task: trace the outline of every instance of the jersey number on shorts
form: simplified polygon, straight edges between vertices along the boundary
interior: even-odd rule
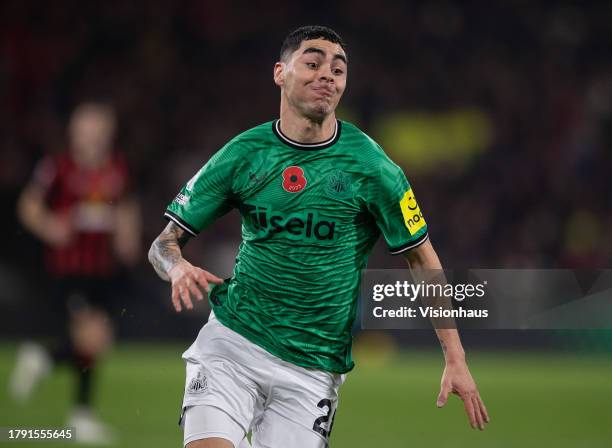
[[[335,410],[333,410],[331,400],[327,399],[323,399],[316,405],[323,410],[326,406],[328,410],[327,414],[316,419],[313,426],[313,430],[317,432],[328,439],[332,432],[335,415]],[[331,423],[329,426],[329,430],[324,429],[321,425],[329,422],[331,416]]]

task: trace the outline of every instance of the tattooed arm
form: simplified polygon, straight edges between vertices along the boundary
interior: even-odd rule
[[[165,281],[170,281],[168,274],[177,262],[183,259],[181,251],[189,239],[189,234],[173,222],[171,221],[153,242],[148,253],[148,258],[158,275]]]
[[[437,401],[438,408],[444,406],[450,393],[457,394],[462,400],[471,425],[475,429],[483,430],[489,419],[488,413],[467,365],[464,352],[457,329],[433,321],[434,327],[443,326],[435,329],[443,351],[446,363],[441,382],[441,389]],[[430,240],[427,241],[404,255],[414,277],[419,281],[431,282],[434,277],[439,282],[442,266]],[[439,298],[436,304],[445,307],[451,307],[449,298]]]
[[[191,299],[192,295],[199,301],[203,299],[202,289],[208,292],[210,288],[209,283],[222,284],[223,280],[207,271],[193,265],[183,258],[181,250],[189,239],[189,235],[174,222],[170,222],[153,242],[147,257],[157,273],[163,280],[168,281],[172,284],[172,301],[176,311],[181,312],[183,303],[187,309],[193,309],[193,304]]]

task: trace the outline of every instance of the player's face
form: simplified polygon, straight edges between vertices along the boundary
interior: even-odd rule
[[[71,145],[71,149],[77,161],[81,161],[86,164],[95,164],[105,159],[112,147],[114,136],[115,126],[114,117],[111,111],[103,107],[99,107],[94,105],[85,105],[80,107],[76,110],[71,118],[69,130]]]
[[[275,64],[275,81],[281,88],[286,100],[303,115],[318,122],[334,112],[346,87],[347,75],[347,62],[346,55],[341,46],[323,39],[305,40],[300,46],[290,57],[287,61]]]

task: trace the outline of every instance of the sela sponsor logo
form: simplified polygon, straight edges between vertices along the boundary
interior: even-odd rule
[[[399,204],[401,209],[405,224],[411,235],[415,235],[418,231],[426,225],[425,219],[424,218],[417,203],[411,187],[404,195]]]
[[[286,233],[288,237],[296,240],[309,239],[313,239],[322,241],[327,240],[334,240],[336,236],[336,222],[319,218],[317,211],[307,211],[284,214],[281,212],[273,211],[271,207],[261,205],[245,204],[245,217],[248,217],[250,224],[260,233],[267,234]]]
[[[284,190],[291,193],[298,193],[304,189],[307,183],[307,179],[304,175],[304,172],[302,168],[298,166],[290,166],[283,171],[282,176],[282,185]]]
[[[187,388],[187,392],[191,394],[201,394],[207,390],[207,378],[199,371],[196,378],[192,378]]]

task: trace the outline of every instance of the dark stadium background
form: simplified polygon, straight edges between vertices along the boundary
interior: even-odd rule
[[[0,381],[8,376],[17,342],[29,338],[45,339],[52,331],[39,243],[16,222],[15,202],[39,158],[64,149],[67,115],[80,100],[105,97],[117,108],[120,127],[118,146],[127,154],[143,215],[145,248],[163,227],[162,211],[184,182],[230,137],[278,115],[278,92],[271,75],[283,37],[302,24],[326,24],[337,30],[349,44],[349,84],[338,115],[357,124],[381,143],[407,173],[429,224],[432,240],[446,268],[606,268],[612,262],[612,4],[604,2],[377,1],[304,2],[134,1],[4,1],[0,5],[0,195],[3,213],[0,264]],[[559,387],[544,406],[550,407],[573,391],[577,394],[555,421],[561,426],[574,421],[577,408],[584,419],[610,419],[612,410],[598,395],[610,395],[612,384],[612,336],[606,331],[488,331],[463,334],[467,352],[476,359],[473,370],[493,410],[507,409],[541,416],[536,405],[527,410],[512,401],[512,392],[496,404],[494,367],[508,373],[502,361],[510,359],[517,377],[503,386],[507,393],[529,378],[518,378],[541,358],[551,374],[535,369],[533,381],[542,381],[533,392],[545,394],[551,383]],[[107,361],[111,372],[132,356],[148,355],[173,369],[166,382],[179,390],[183,381],[179,354],[195,336],[207,313],[206,307],[176,316],[170,307],[169,288],[158,280],[143,257],[137,269],[124,274],[125,281],[116,298],[122,309],[118,352]],[[419,372],[418,356],[426,356],[434,376],[423,399],[433,406],[440,372],[434,332],[394,332],[391,340],[365,337],[361,359],[367,377],[379,362],[397,366],[395,372]],[[233,212],[188,245],[186,256],[222,276],[230,275],[240,236],[239,214]],[[449,441],[466,431],[459,406],[418,424],[444,434],[445,422],[450,422]],[[0,424],[46,424],[45,413],[14,413],[0,386]],[[364,425],[338,414],[337,446],[361,446]],[[604,446],[612,437],[609,427],[601,424],[562,439],[580,446]],[[401,433],[401,412],[422,406],[407,383],[404,403],[381,422],[381,430]],[[494,413],[487,446],[514,446],[507,434],[494,429],[516,425]],[[380,243],[370,259],[370,268],[403,267],[404,259],[390,257]],[[181,439],[173,420],[154,424],[178,445]],[[532,442],[548,446],[545,429],[535,425],[527,434]],[[577,375],[593,375],[599,391],[578,389]],[[381,360],[380,347],[394,345],[406,349]],[[48,397],[45,406],[68,400],[67,394]],[[358,418],[385,410],[364,408]],[[112,421],[114,409],[111,402],[104,410]],[[419,444],[425,446],[427,430],[423,428]],[[122,418],[125,432],[129,433],[131,422]],[[178,407],[179,392],[168,406]],[[143,430],[154,423],[140,422]]]

